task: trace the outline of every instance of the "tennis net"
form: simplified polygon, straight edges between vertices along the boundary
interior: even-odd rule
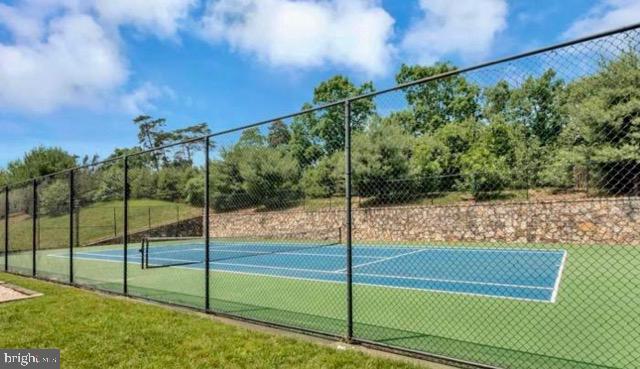
[[[210,262],[274,254],[284,254],[342,244],[342,234],[341,227],[334,228],[295,232],[267,234],[236,235],[227,237],[210,237],[210,247],[209,258]],[[140,251],[142,269],[200,264],[205,263],[205,238],[200,236],[192,237],[147,237],[142,239]]]

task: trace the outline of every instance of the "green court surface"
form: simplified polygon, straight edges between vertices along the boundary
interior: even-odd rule
[[[640,249],[633,247],[609,246],[562,245],[568,256],[556,302],[548,303],[355,284],[353,288],[354,336],[359,339],[504,367],[531,368],[629,368],[640,349],[638,345],[640,332],[640,297],[635,290],[640,276]],[[267,322],[339,335],[346,334],[346,284],[220,271],[210,273],[210,301],[212,310]],[[128,288],[131,295],[201,308],[205,306],[205,278],[203,269],[175,267],[142,269],[139,262],[129,261],[128,266]],[[74,262],[74,279],[77,284],[118,292],[123,291],[123,264],[119,262],[76,258]],[[37,256],[38,277],[68,281],[68,250],[39,250]],[[31,273],[31,252],[10,254],[10,270],[20,273]],[[83,248],[78,252],[89,253],[123,249],[120,245]],[[527,249],[557,249],[557,245],[526,245]],[[129,247],[130,255],[138,255],[139,245]],[[526,246],[510,244],[509,249]]]

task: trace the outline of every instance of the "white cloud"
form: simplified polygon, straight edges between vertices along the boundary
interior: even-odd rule
[[[61,106],[78,105],[82,106],[91,105],[99,98],[105,96],[125,82],[128,74],[125,62],[116,44],[90,16],[78,14],[63,16],[55,19],[48,24],[44,40],[10,45],[0,43],[0,105],[35,112],[48,112]]]
[[[421,18],[414,23],[409,29],[402,40],[402,49],[410,58],[422,63],[430,64],[446,56],[456,54],[468,60],[476,60],[486,56],[490,50],[496,35],[507,27],[507,14],[508,8],[506,0],[420,0],[420,7],[423,13]]]
[[[129,112],[153,107],[152,100],[167,96],[162,87],[153,89],[152,84],[145,84],[141,89],[126,92],[130,73],[119,37],[119,25],[130,25],[147,33],[163,38],[174,37],[197,0],[155,0],[152,4],[143,0],[21,0],[13,6],[0,4],[0,27],[9,32],[10,38],[0,44],[0,107],[29,112],[45,113],[64,107],[76,106],[87,107],[113,107],[113,103],[120,103],[119,108]]]
[[[182,22],[188,18],[191,8],[196,4],[197,0],[154,0],[152,3],[147,0],[94,0],[94,7],[102,20],[118,25],[123,24],[131,24],[138,28],[158,35],[164,37],[170,37],[175,35],[179,29]]]
[[[126,95],[121,97],[121,105],[123,106],[124,110],[133,115],[137,115],[147,113],[151,110],[155,110],[156,108],[154,101],[163,97],[175,98],[175,92],[166,86],[159,87],[152,83],[146,83]]]
[[[344,66],[371,74],[382,74],[386,72],[394,49],[389,40],[392,35],[394,20],[375,0],[326,0],[322,1],[308,0],[299,1],[287,0],[216,0],[208,4],[203,21],[203,32],[206,38],[215,42],[227,42],[233,49],[255,55],[261,60],[275,66],[303,67],[315,67],[330,64]]]
[[[41,39],[44,32],[40,21],[27,16],[15,8],[0,3],[0,25],[3,25],[13,36],[18,42],[27,42]]]
[[[605,31],[618,27],[634,24],[640,19],[640,0],[601,0],[597,5],[590,9],[590,11],[571,25],[568,30],[563,33],[563,38],[573,38],[583,36],[594,33]]]

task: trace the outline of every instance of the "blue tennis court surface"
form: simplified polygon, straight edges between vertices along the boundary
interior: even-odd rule
[[[355,284],[407,289],[452,293],[545,302],[555,302],[566,257],[565,250],[557,250],[424,247],[376,246],[353,245],[353,280]],[[295,245],[247,244],[212,245],[210,268],[215,271],[253,275],[343,283],[346,277],[346,246],[336,245],[301,249]],[[149,265],[176,265],[169,268],[204,269],[204,248],[202,244],[194,243],[160,247],[149,254]],[[86,252],[78,250],[73,257],[82,259],[116,261],[124,259],[122,250]],[[140,265],[141,255],[134,246],[129,248],[128,262]],[[290,252],[281,250],[290,247]]]

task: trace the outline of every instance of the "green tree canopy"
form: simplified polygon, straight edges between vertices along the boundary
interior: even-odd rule
[[[618,59],[602,64],[601,70],[596,74],[582,78],[570,84],[568,101],[569,123],[562,133],[560,139],[560,147],[546,173],[548,181],[560,183],[575,183],[576,169],[585,168],[597,187],[611,194],[639,193],[638,177],[640,176],[640,103],[640,58],[637,53],[625,53]]]
[[[406,99],[410,106],[414,117],[404,122],[407,132],[418,135],[432,132],[448,123],[457,122],[477,117],[479,113],[478,99],[480,88],[469,82],[461,75],[455,75],[445,78],[439,79],[405,88],[404,90]],[[454,66],[448,63],[437,63],[432,66],[423,66],[417,65],[411,66],[403,64],[396,76],[396,81],[400,84],[406,83],[434,76],[456,70]]]
[[[511,124],[521,124],[528,128],[529,132],[539,140],[543,146],[554,143],[566,122],[565,105],[565,83],[557,77],[556,71],[549,69],[539,77],[529,76],[519,88],[513,88],[505,81],[501,81],[494,86],[485,89],[485,97],[487,101],[485,107],[485,115],[491,119],[496,115],[502,115],[505,121]]]
[[[25,154],[23,158],[9,162],[4,176],[9,183],[21,182],[29,179],[54,173],[77,166],[77,157],[60,148],[55,147],[51,148],[42,146],[38,146]]]
[[[269,130],[267,138],[268,144],[272,147],[276,147],[288,144],[291,138],[291,134],[287,126],[280,120],[276,120],[269,125]]]
[[[338,105],[315,112],[312,119],[307,120],[310,129],[310,133],[318,139],[325,154],[331,154],[336,151],[344,148],[344,141],[345,107],[342,105]],[[349,79],[341,75],[337,75],[321,83],[314,89],[313,100],[313,104],[317,106],[339,101],[347,98],[369,93],[374,91],[374,87],[372,82],[367,82],[358,87],[352,83]],[[375,104],[371,98],[352,101],[350,119],[353,131],[361,130],[365,126],[366,120],[375,113]],[[303,109],[310,106],[306,105]]]

